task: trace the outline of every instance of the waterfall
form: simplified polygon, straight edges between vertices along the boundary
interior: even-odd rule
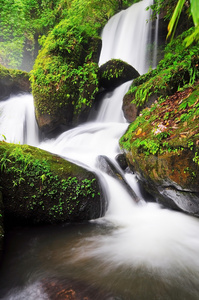
[[[114,161],[115,157],[119,152],[118,140],[126,130],[128,125],[123,116],[121,110],[122,97],[129,87],[129,81],[105,96],[96,120],[64,132],[57,138],[39,142],[36,125],[29,125],[27,111],[34,111],[32,97],[25,95],[2,102],[0,108],[0,133],[6,136],[8,141],[35,144],[39,147],[62,156],[94,171],[107,182],[107,193],[109,200],[109,207],[105,216],[88,224],[70,225],[56,229],[51,227],[48,234],[46,229],[30,236],[30,232],[22,233],[25,242],[17,248],[18,234],[13,242],[15,253],[20,253],[16,262],[11,259],[11,270],[5,265],[3,275],[8,292],[1,300],[37,299],[48,299],[46,295],[42,294],[38,281],[49,277],[74,280],[86,284],[88,290],[93,287],[107,292],[106,297],[102,297],[96,293],[92,299],[117,299],[128,300],[137,299],[146,300],[150,299],[173,300],[184,299],[195,300],[199,299],[199,223],[198,219],[177,212],[164,209],[156,203],[148,203],[144,201],[139,205],[134,204],[133,200],[124,188],[114,179],[100,171],[97,157],[104,154]],[[120,58],[135,67],[141,74],[147,71],[149,66],[146,49],[150,14],[145,8],[151,4],[151,0],[144,0],[112,17],[105,27],[102,35],[103,45],[99,65],[112,58]],[[141,197],[135,176],[131,174],[123,174],[137,194]],[[9,279],[12,272],[14,279]],[[20,276],[15,275],[18,269]],[[1,291],[1,277],[0,279],[0,293]],[[22,278],[18,283],[18,277]]]
[[[14,96],[9,100],[4,101],[0,101],[0,138],[4,139],[5,137],[7,142],[14,143],[28,144],[36,147],[39,143],[39,139],[38,135],[39,135],[38,127],[36,123],[34,108],[33,99],[31,95],[27,94],[21,94],[23,95]]]
[[[134,67],[141,74],[147,72],[150,65],[149,59],[147,51],[147,44],[149,35],[151,12],[151,10],[146,10],[147,7],[153,4],[153,0],[145,0],[131,6],[128,10],[124,10],[119,13],[108,22],[103,31],[102,38],[102,48],[100,57],[99,61],[99,65],[101,65],[107,61],[113,58],[120,59],[125,61]]]

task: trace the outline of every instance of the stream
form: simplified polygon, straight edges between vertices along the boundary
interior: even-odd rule
[[[0,102],[0,133],[6,136],[7,141],[16,143],[29,144],[54,153],[96,172],[106,190],[109,205],[105,216],[98,219],[76,224],[64,224],[53,226],[19,227],[11,229],[6,235],[5,242],[5,251],[0,273],[0,300],[43,300],[47,299],[122,300],[199,300],[199,220],[194,217],[166,209],[156,203],[150,202],[143,195],[139,188],[135,175],[128,173],[124,173],[124,177],[141,200],[137,205],[122,184],[99,169],[98,155],[105,155],[116,164],[115,157],[120,151],[118,142],[128,126],[121,109],[123,96],[129,89],[131,82],[127,82],[111,92],[107,93],[95,119],[90,118],[87,123],[62,133],[57,138],[41,140],[35,119],[33,99],[31,94],[14,95],[8,100]],[[118,58],[127,62],[137,69],[140,74],[145,74],[154,62],[150,60],[146,50],[150,38],[151,23],[145,21],[150,19],[150,11],[144,9],[153,2],[149,0],[144,0],[117,14],[106,25],[102,33],[103,45],[99,62],[100,65],[112,58]],[[76,298],[65,297],[55,298],[49,296],[48,289],[49,283],[53,288],[57,284],[61,287],[71,287],[71,291],[76,291]]]

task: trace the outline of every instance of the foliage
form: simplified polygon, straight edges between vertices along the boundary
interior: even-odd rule
[[[198,43],[194,44],[187,48],[183,43],[183,40],[192,33],[194,29],[192,28],[187,31],[171,42],[166,46],[164,58],[159,62],[156,69],[149,72],[135,79],[132,84],[127,94],[132,96],[133,103],[134,103],[138,106],[142,106],[148,100],[151,95],[157,94],[157,97],[161,95],[163,96],[170,95],[174,93],[180,88],[187,84],[193,84],[199,77],[199,70],[198,65],[199,61],[198,50]]]
[[[156,18],[158,14],[162,14],[160,13],[164,12],[164,18],[165,20],[169,20],[171,17],[173,12],[173,8],[176,4],[178,0],[154,0],[152,5],[150,5],[147,9],[151,8],[153,12],[152,18]]]
[[[187,47],[188,46],[195,40],[199,40],[199,4],[198,0],[190,0],[191,9],[190,9],[193,20],[195,27],[195,29],[193,33],[185,39],[185,43]],[[184,3],[185,5],[185,0],[178,0],[177,4],[174,11],[171,19],[168,26],[168,33],[167,37],[169,37],[171,34],[171,40],[173,39],[175,32],[180,16]]]

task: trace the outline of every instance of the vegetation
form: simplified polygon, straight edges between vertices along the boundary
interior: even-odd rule
[[[185,32],[173,41],[169,43],[165,49],[165,54],[164,58],[159,63],[156,69],[135,79],[129,90],[127,94],[132,96],[133,101],[137,106],[141,106],[148,101],[150,96],[156,94],[159,96],[163,96],[171,95],[181,88],[188,85],[192,85],[199,77],[199,72],[198,65],[199,61],[198,48],[198,43],[194,44],[190,47],[186,47],[183,43],[183,40],[193,32],[193,28],[192,28]]]
[[[94,23],[92,24],[99,27],[102,17],[106,19],[110,18],[115,12],[115,11],[131,4],[136,1],[119,0],[114,2],[114,0],[99,2],[101,1],[53,0],[40,1],[36,0],[0,0],[0,63],[7,67],[22,69],[29,71],[32,67],[35,59],[38,53],[38,47],[40,48],[49,32],[62,20],[68,18],[69,13],[68,11],[72,8],[79,8],[75,17],[74,15],[74,23],[78,18],[78,13],[82,21],[81,14],[83,7],[88,8],[88,11],[84,10],[84,17],[93,19],[95,12],[91,11],[98,6],[102,7],[99,11],[99,22]],[[39,41],[40,47],[38,44]]]
[[[49,222],[53,223],[73,219],[79,215],[81,220],[81,207],[87,202],[95,201],[97,208],[100,195],[96,179],[91,173],[65,160],[39,149],[25,145],[21,145],[9,144],[5,142],[0,142],[0,154],[1,172],[0,184],[3,195],[5,209],[7,216],[17,214],[19,219],[35,223]],[[89,211],[85,213],[85,218],[89,216]]]
[[[190,35],[185,39],[186,47],[193,43],[196,39],[196,41],[199,40],[199,2],[196,0],[190,0],[190,12],[192,16],[194,25],[195,25],[195,28],[191,35]],[[185,0],[178,0],[176,7],[174,11],[171,19],[168,26],[168,36],[172,35],[171,36],[171,39],[173,39],[175,32],[183,7],[184,4],[185,6]]]
[[[1,92],[0,95],[0,99],[4,99],[8,97],[11,93],[16,92],[14,93],[21,92],[30,92],[30,88],[31,90],[29,79],[30,77],[28,73],[24,71],[11,69],[8,69],[1,65],[0,66],[0,88]]]

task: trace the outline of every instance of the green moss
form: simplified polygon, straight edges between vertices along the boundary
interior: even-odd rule
[[[129,65],[123,61],[119,59],[112,59],[109,63],[103,72],[102,71],[101,77],[109,80],[113,78],[117,78],[123,75],[124,69],[124,65]],[[110,69],[109,65],[113,66]]]
[[[0,66],[0,79],[3,80],[7,80],[14,81],[16,82],[22,80],[20,79],[25,79],[29,80],[29,73],[28,73],[24,71],[12,69],[9,69],[1,65]]]
[[[193,152],[193,156],[197,157],[198,151],[199,130],[198,126],[199,112],[199,86],[197,85],[191,88],[188,88],[170,97],[162,98],[161,102],[154,104],[149,108],[145,108],[133,123],[129,127],[127,131],[120,140],[120,144],[123,149],[127,151],[137,151],[146,155],[160,155],[167,152],[179,152],[183,149],[189,149]],[[193,158],[195,162],[198,162],[197,158]]]
[[[20,211],[20,205],[25,218],[33,217],[36,221],[40,218],[51,222],[55,221],[66,220],[69,216],[77,213],[81,206],[84,199],[96,199],[100,197],[96,179],[91,173],[57,156],[51,154],[39,149],[25,145],[17,145],[0,142],[0,149],[1,173],[0,183],[5,200],[5,206],[8,211],[10,206],[12,211],[16,206]]]
[[[199,61],[198,48],[198,43],[186,48],[183,42],[184,38],[190,34],[193,30],[192,28],[185,32],[176,39],[171,43],[169,43],[165,49],[165,53],[164,57],[158,64],[157,68],[135,79],[129,90],[127,94],[132,96],[132,100],[137,106],[141,106],[148,101],[149,97],[154,94],[164,96],[171,95],[177,91],[180,88],[187,84],[192,85],[199,77],[199,70],[198,65]]]

